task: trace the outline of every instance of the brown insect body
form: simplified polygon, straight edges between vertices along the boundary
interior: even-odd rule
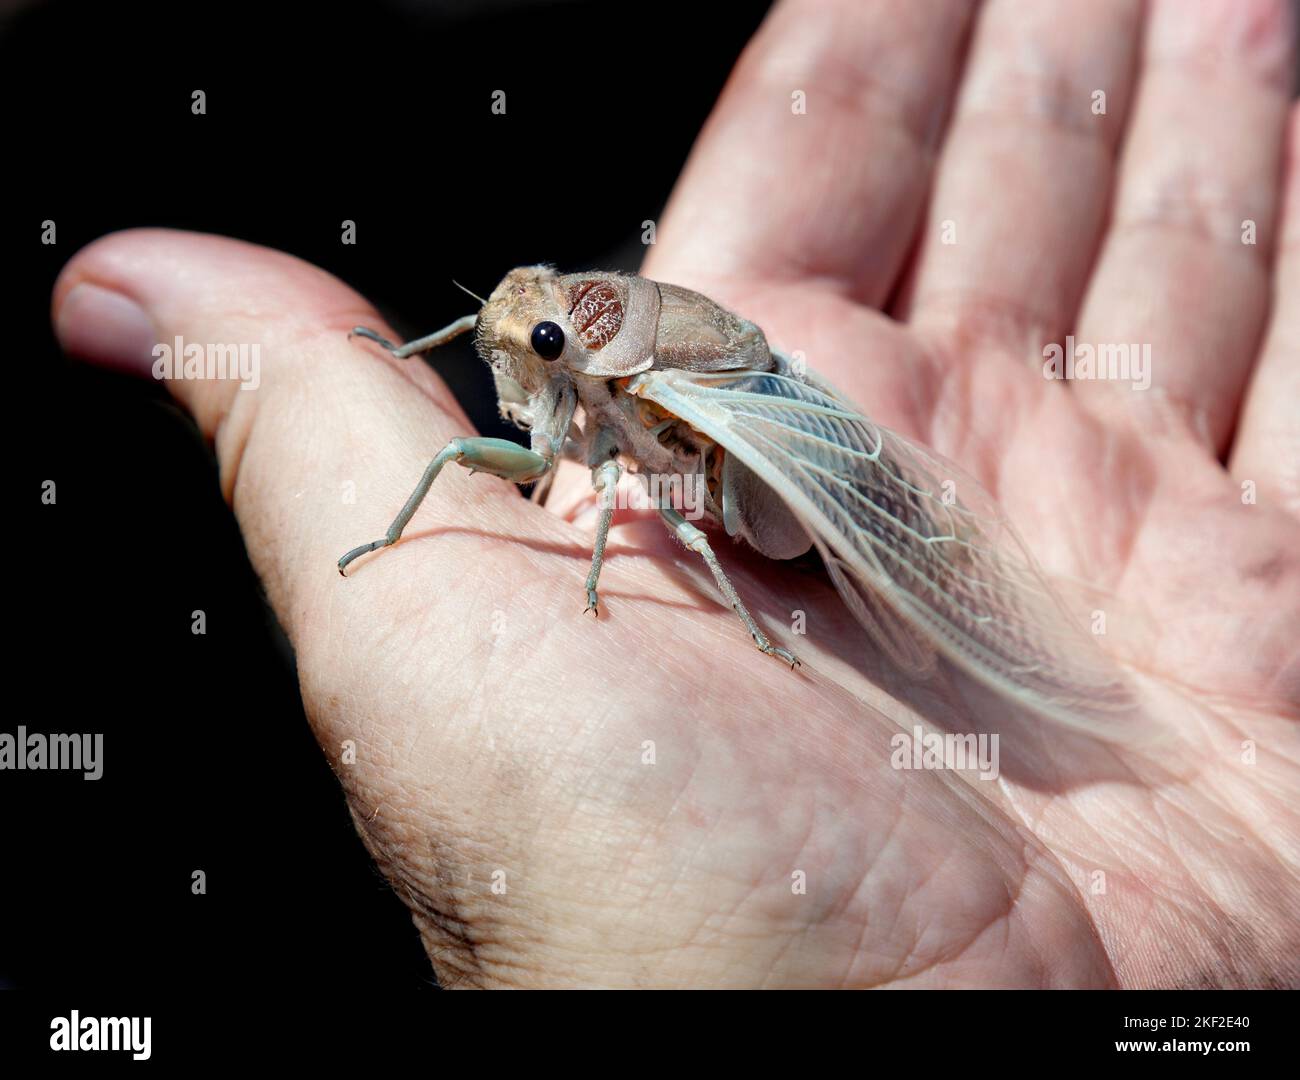
[[[583,456],[592,468],[614,451],[644,474],[703,476],[704,512],[734,535],[743,535],[770,557],[789,558],[807,551],[812,541],[776,497],[760,499],[760,482],[711,438],[649,402],[627,392],[627,379],[646,370],[676,368],[693,371],[773,370],[775,362],[761,329],[700,294],[682,287],[617,272],[560,275],[544,265],[513,269],[492,293],[478,315],[475,346],[493,370],[503,416],[534,432],[534,450]],[[532,349],[529,336],[541,322],[554,322],[565,333],[565,350],[553,360],[542,360]],[[762,508],[773,527],[755,531],[747,526],[742,508],[723,506],[728,481],[742,503]],[[569,386],[583,417],[578,427],[562,401]],[[568,413],[568,422],[562,434],[547,419]]]

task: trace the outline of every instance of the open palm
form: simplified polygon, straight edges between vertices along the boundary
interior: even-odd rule
[[[770,633],[805,662],[795,673],[761,654],[656,518],[630,513],[612,531],[599,622],[582,616],[591,506],[586,471],[566,466],[545,510],[524,501],[503,481],[446,471],[400,543],[336,575],[337,556],[383,529],[436,449],[469,426],[432,372],[346,340],[346,329],[377,317],[343,284],[285,255],[217,238],[149,230],[113,234],[77,255],[56,286],[55,317],[65,346],[90,358],[141,365],[149,340],[263,341],[267,362],[260,391],[201,381],[171,384],[212,436],[252,560],[296,649],[307,712],[346,789],[361,836],[412,910],[441,979],[451,985],[1269,985],[1300,980],[1299,666],[1300,366],[1300,125],[1286,92],[1291,60],[1281,2],[1153,8],[1142,28],[1137,4],[990,5],[976,16],[790,2],[775,11],[740,63],[681,180],[643,272],[698,289],[756,322],[884,424],[953,458],[995,494],[1049,573],[1094,587],[1144,696],[1133,739],[1101,743],[1009,718],[999,780],[890,766],[898,724],[962,722],[884,693],[871,649],[826,581],[805,566],[782,567],[718,538],[719,557]],[[1152,385],[1045,380],[1042,349],[1070,333],[1080,342],[1151,344]],[[123,296],[145,310],[148,331],[130,321]]]

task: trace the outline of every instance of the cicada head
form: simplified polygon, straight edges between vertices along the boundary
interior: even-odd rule
[[[521,415],[529,402],[543,392],[562,368],[567,338],[565,331],[567,321],[563,290],[554,271],[544,265],[513,269],[491,293],[478,314],[475,338],[477,351],[492,369],[503,414],[517,422],[528,418]]]
[[[514,381],[528,393],[560,371],[603,378],[625,377],[653,366],[661,303],[659,287],[651,280],[611,271],[561,275],[545,265],[513,269],[499,284],[481,310],[478,325],[478,350],[498,374]]]

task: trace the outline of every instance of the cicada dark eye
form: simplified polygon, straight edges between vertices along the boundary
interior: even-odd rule
[[[565,348],[565,336],[563,330],[556,323],[549,321],[544,321],[537,324],[533,329],[531,335],[531,346],[535,353],[545,360],[553,360],[559,357]]]

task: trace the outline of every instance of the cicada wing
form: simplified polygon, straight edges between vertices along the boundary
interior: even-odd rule
[[[845,561],[831,552],[819,539],[816,544],[831,579],[849,611],[890,661],[902,674],[915,678],[925,678],[935,667],[935,648],[922,632],[891,606]]]
[[[1132,706],[1130,686],[1115,662],[1076,624],[993,499],[956,466],[872,422],[818,378],[794,378],[783,362],[776,371],[700,372],[655,369],[636,376],[627,387],[696,427],[737,457],[787,503],[824,552],[834,581],[855,617],[878,638],[882,630],[876,607],[866,607],[858,589],[920,631],[932,646],[970,674],[1016,701],[1064,722],[1096,732],[1098,716],[1119,714]]]

